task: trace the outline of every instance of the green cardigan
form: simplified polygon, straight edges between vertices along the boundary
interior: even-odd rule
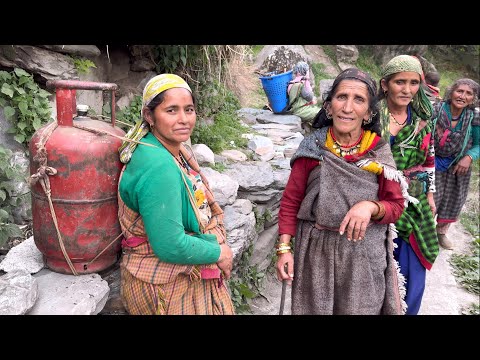
[[[157,257],[163,262],[179,264],[204,264],[215,263],[220,255],[220,247],[214,234],[201,234],[199,224],[189,200],[187,191],[179,169],[170,153],[150,132],[141,141],[157,146],[152,147],[139,144],[125,170],[119,185],[119,194],[126,205],[131,209],[141,214],[150,244]],[[187,177],[186,179],[191,191],[193,186]],[[195,233],[189,236],[185,231]]]

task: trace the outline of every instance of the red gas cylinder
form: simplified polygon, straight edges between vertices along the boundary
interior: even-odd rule
[[[118,219],[117,188],[122,165],[119,159],[118,150],[123,140],[117,138],[126,135],[123,130],[115,126],[115,94],[117,84],[64,80],[46,82],[48,87],[56,87],[57,122],[50,123],[37,130],[30,141],[30,171],[32,182],[31,188],[34,242],[44,256],[45,263],[51,270],[66,274],[83,274],[101,271],[117,262],[121,245],[119,236],[121,231]],[[93,90],[112,90],[112,123],[92,119],[86,116],[72,117],[76,108],[76,89]],[[48,196],[44,188],[47,182],[52,193]]]

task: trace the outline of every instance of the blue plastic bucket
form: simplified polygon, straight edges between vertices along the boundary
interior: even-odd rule
[[[270,107],[271,107],[274,113],[279,113],[283,111],[286,107],[288,103],[288,96],[287,92],[288,82],[292,80],[292,69],[290,71],[283,73],[275,75],[260,77],[261,82],[268,99]]]

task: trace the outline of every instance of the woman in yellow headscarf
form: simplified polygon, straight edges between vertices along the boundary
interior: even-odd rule
[[[132,141],[125,141],[119,149],[121,159],[125,164],[119,183],[118,198],[120,223],[125,237],[122,242],[123,252],[121,263],[121,298],[129,314],[234,314],[234,308],[224,280],[230,277],[233,255],[227,243],[221,208],[215,201],[212,193],[191,152],[182,144],[190,137],[196,121],[195,103],[190,87],[182,78],[173,74],[162,74],[150,79],[143,92],[143,119],[126,136]]]

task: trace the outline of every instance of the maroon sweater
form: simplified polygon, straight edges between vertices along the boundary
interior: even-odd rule
[[[307,158],[298,158],[293,165],[290,176],[283,194],[280,205],[279,216],[279,235],[284,234],[289,234],[295,237],[297,221],[297,214],[305,194],[308,178],[311,171],[319,164],[318,160]],[[379,186],[378,195],[379,200],[385,207],[385,216],[380,220],[375,222],[382,224],[393,223],[401,216],[404,209],[404,201],[399,184],[392,180],[385,179],[383,175],[378,175]]]

